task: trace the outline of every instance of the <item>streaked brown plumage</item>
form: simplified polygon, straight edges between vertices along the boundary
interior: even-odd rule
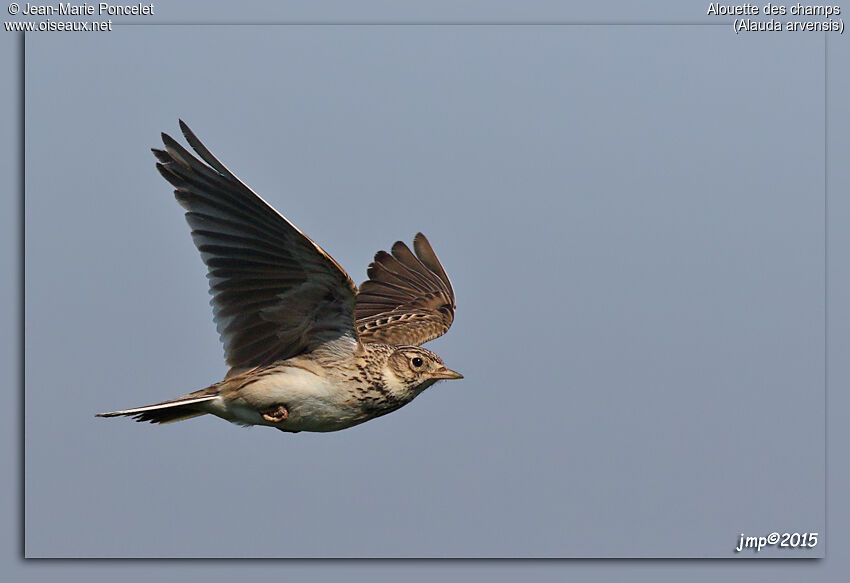
[[[102,414],[102,416],[130,415],[141,421],[164,423],[210,413],[240,424],[273,426],[284,431],[334,431],[377,417],[404,405],[437,380],[462,377],[446,368],[438,356],[417,346],[445,333],[453,322],[456,301],[449,278],[425,236],[417,233],[412,249],[397,241],[389,253],[379,250],[368,270],[368,280],[358,289],[337,262],[231,173],[181,121],[181,130],[201,161],[166,134],[161,135],[166,149],[153,149],[159,172],[175,187],[175,198],[185,209],[194,242],[208,268],[214,318],[231,368],[223,381],[180,398],[154,405]]]
[[[455,299],[451,284],[443,268],[424,235],[419,232],[414,239],[415,256],[406,245],[399,241],[392,246],[392,255],[380,250],[367,271],[369,279],[362,284],[356,298],[355,314],[357,330],[362,341],[395,344],[419,345],[447,332],[454,318]]]

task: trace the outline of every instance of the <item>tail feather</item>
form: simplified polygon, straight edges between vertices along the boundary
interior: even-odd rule
[[[218,397],[208,394],[202,396],[192,395],[151,405],[129,409],[97,414],[96,416],[101,417],[129,416],[140,422],[158,423],[162,424],[175,422],[203,415],[207,413],[201,405]]]

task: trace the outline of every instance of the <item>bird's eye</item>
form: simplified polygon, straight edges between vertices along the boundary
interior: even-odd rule
[[[414,368],[418,368],[422,366],[424,363],[423,359],[419,357],[415,357],[413,358],[412,358],[411,362]]]

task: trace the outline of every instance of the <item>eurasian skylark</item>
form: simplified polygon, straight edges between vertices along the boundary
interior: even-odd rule
[[[195,244],[207,266],[214,316],[230,369],[223,381],[178,398],[148,406],[99,414],[104,417],[130,416],[141,422],[167,423],[210,414],[241,425],[265,425],[289,432],[307,431],[326,432],[349,428],[402,407],[440,379],[462,379],[462,375],[447,368],[436,354],[418,346],[447,332],[454,318],[455,298],[450,281],[426,238],[420,233],[414,238],[413,253],[403,242],[396,242],[389,253],[379,250],[368,270],[368,280],[358,289],[338,263],[222,165],[181,120],[181,131],[201,161],[166,134],[161,135],[166,150],[153,149],[161,175],[175,187],[176,200],[184,207]]]

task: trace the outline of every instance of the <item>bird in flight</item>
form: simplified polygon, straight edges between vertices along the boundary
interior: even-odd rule
[[[413,250],[399,240],[389,252],[378,251],[368,269],[368,279],[358,288],[335,260],[229,171],[180,120],[181,132],[200,160],[163,132],[164,149],[153,149],[160,174],[174,186],[176,199],[184,207],[195,245],[207,266],[214,317],[230,370],[222,381],[177,398],[147,406],[98,414],[102,417],[126,416],[153,423],[168,423],[210,414],[243,426],[262,425],[288,432],[326,432],[345,429],[399,409],[439,380],[464,378],[446,367],[439,356],[419,346],[447,332],[454,318],[455,298],[450,280],[425,236],[420,233],[414,237]]]

